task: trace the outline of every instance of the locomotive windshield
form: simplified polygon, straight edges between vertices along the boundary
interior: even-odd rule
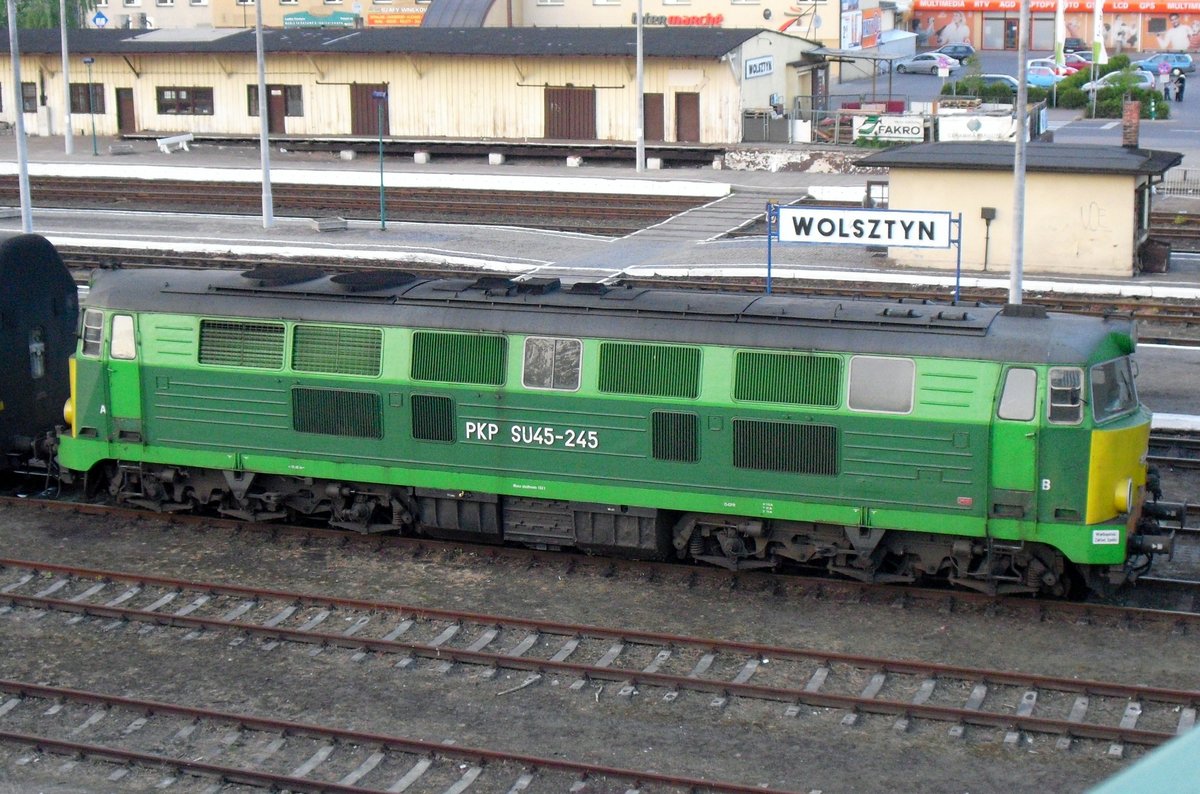
[[[1129,357],[1122,357],[1092,367],[1090,374],[1093,412],[1095,421],[1099,423],[1133,410],[1138,405],[1131,363]]]

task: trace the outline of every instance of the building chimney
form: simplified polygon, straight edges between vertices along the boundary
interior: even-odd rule
[[[1122,147],[1137,149],[1138,147],[1141,103],[1137,101],[1124,101],[1122,111]]]

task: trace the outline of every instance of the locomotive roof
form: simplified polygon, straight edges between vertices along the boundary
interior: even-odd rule
[[[527,334],[801,350],[931,356],[1034,363],[1081,364],[1091,361],[1110,334],[1132,335],[1132,321],[1123,317],[1096,318],[1045,312],[1037,307],[977,306],[647,288],[582,282],[567,286],[552,278],[516,282],[496,276],[428,280],[397,271],[370,271],[336,275],[301,266],[249,271],[154,269],[97,271],[85,305],[133,311],[190,315]]]

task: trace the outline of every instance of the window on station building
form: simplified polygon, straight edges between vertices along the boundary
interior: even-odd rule
[[[288,85],[284,86],[267,86],[268,96],[275,96],[275,91],[281,91],[284,99],[285,116],[294,117],[300,117],[304,116],[303,87],[299,85]],[[247,107],[249,116],[254,117],[259,116],[258,93],[258,85],[249,84],[247,88]]]
[[[162,115],[214,115],[214,108],[213,89],[209,87],[160,87],[156,89],[157,103],[157,112]]]
[[[26,113],[37,113],[38,95],[36,83],[30,82],[22,82],[21,87],[22,111]]]
[[[71,112],[75,114],[105,113],[105,101],[103,83],[71,83],[70,92]]]
[[[173,7],[175,4],[175,0],[156,0],[156,5],[162,7]]]

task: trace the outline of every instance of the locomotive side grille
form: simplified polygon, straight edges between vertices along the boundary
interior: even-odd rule
[[[412,377],[416,380],[499,386],[505,382],[506,337],[497,335],[450,333],[419,331],[414,334],[413,345]]]
[[[659,397],[696,398],[699,393],[700,348],[647,344],[603,343],[600,350],[599,373],[599,391],[606,393]]]
[[[453,442],[455,438],[455,415],[452,401],[449,397],[426,395],[413,395],[411,399],[412,413],[412,434],[414,439],[434,441]]]
[[[695,414],[654,411],[652,415],[652,454],[655,459],[667,461],[688,462],[695,462],[699,460],[698,438],[698,418]]]
[[[293,426],[297,432],[366,438],[383,438],[379,394],[369,392],[324,389],[294,388],[292,392]]]
[[[833,356],[801,355],[757,352],[738,352],[736,359],[734,394],[736,400],[786,403],[817,407],[836,407],[840,404],[842,375],[841,359]]]
[[[370,328],[328,327],[308,325],[296,325],[294,332],[292,366],[295,371],[356,375],[374,377],[381,373],[382,330]]]
[[[202,320],[200,327],[199,363],[212,365],[271,369],[279,369],[283,367],[284,351],[284,328],[283,324],[231,321]]]
[[[748,420],[734,420],[734,466],[740,468],[803,474],[838,475],[837,430],[834,426]]]

